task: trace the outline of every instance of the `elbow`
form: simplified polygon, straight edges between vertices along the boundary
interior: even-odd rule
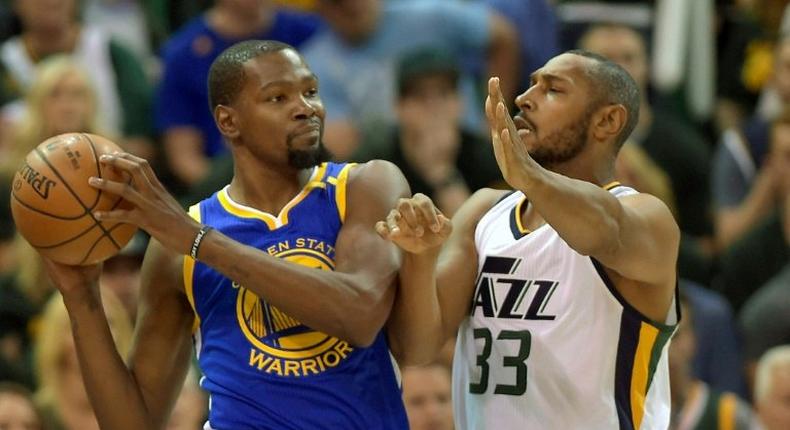
[[[352,347],[363,348],[367,348],[373,345],[379,332],[378,330],[366,330],[362,328],[364,327],[360,327],[346,332],[347,334],[345,339]]]
[[[339,320],[344,339],[353,347],[360,347],[364,348],[369,347],[375,342],[385,323],[390,311],[392,304],[392,297],[389,295],[379,295],[383,297],[375,297],[370,293],[365,293],[358,296],[353,306],[340,310]]]

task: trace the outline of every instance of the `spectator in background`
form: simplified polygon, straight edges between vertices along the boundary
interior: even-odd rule
[[[315,36],[303,49],[304,56],[320,80],[322,97],[328,110],[324,139],[328,148],[339,159],[349,159],[361,145],[382,144],[375,139],[382,128],[392,125],[395,119],[395,68],[400,56],[410,50],[426,46],[432,46],[456,56],[463,61],[472,58],[486,58],[487,74],[501,76],[506,100],[512,100],[519,77],[518,70],[519,61],[517,33],[505,19],[482,4],[444,1],[440,2],[419,2],[368,0],[318,0],[318,10],[330,26]],[[483,97],[476,90],[475,81],[465,69],[461,79],[465,106],[464,126],[483,131],[482,104]]]
[[[695,319],[688,302],[682,295],[680,296],[683,319],[678,325],[669,347],[669,367],[672,402],[672,416],[670,430],[702,430],[726,428],[736,430],[748,430],[752,422],[752,411],[748,404],[732,393],[719,392],[693,376],[692,365],[696,350]]]
[[[136,321],[141,268],[149,237],[143,231],[138,231],[120,252],[103,262],[102,273],[99,280],[101,287],[111,290],[118,298],[128,313],[132,321]]]
[[[226,149],[214,121],[213,114],[206,101],[208,97],[207,78],[211,63],[221,52],[235,43],[247,39],[269,39],[281,41],[298,47],[313,34],[319,22],[315,16],[280,9],[270,1],[248,0],[217,0],[213,6],[203,14],[189,22],[166,43],[162,52],[164,70],[161,84],[158,90],[155,111],[158,131],[162,133],[162,138],[169,169],[182,184],[188,186],[194,185],[209,173],[212,159],[226,153]],[[229,182],[230,174],[225,179]]]
[[[40,63],[36,70],[36,78],[31,84],[25,98],[26,110],[8,133],[8,142],[0,142],[4,155],[0,165],[0,177],[6,181],[10,181],[15,171],[19,169],[27,154],[46,139],[63,133],[80,131],[107,135],[100,127],[96,93],[93,88],[90,77],[84,69],[70,56],[61,55],[53,57]]]
[[[761,358],[757,368],[754,393],[754,402],[758,417],[763,430],[785,430],[790,428],[790,382],[790,345],[783,345],[771,349]]]
[[[761,287],[752,295],[744,305],[740,313],[739,318],[744,340],[744,352],[746,359],[746,373],[752,387],[757,362],[761,356],[771,348],[783,345],[790,344],[790,263],[788,263],[782,271]]]
[[[37,374],[39,381],[36,399],[44,414],[48,430],[90,430],[99,428],[84,387],[73,338],[71,333],[69,317],[60,295],[52,295],[42,315],[42,320],[35,348]],[[129,353],[132,340],[132,324],[120,301],[108,289],[101,292],[103,305],[116,346],[124,358]]]
[[[772,131],[772,140],[768,155],[770,162],[765,163],[752,188],[753,190],[742,207],[760,208],[758,212],[751,214],[751,225],[741,225],[746,232],[721,255],[720,262],[721,272],[713,285],[718,289],[730,300],[736,310],[761,286],[778,273],[790,262],[790,109],[775,121]],[[758,205],[750,202],[759,199],[763,201]]]
[[[150,159],[153,153],[153,147],[149,138],[151,133],[150,86],[139,60],[130,51],[90,24],[81,24],[78,19],[77,0],[64,0],[53,2],[42,0],[15,0],[14,5],[22,24],[22,33],[4,42],[0,48],[0,59],[22,91],[23,97],[36,79],[36,65],[45,58],[58,54],[67,54],[84,67],[96,92],[97,106],[102,115],[101,127],[112,135],[124,138],[118,142],[128,151]],[[4,111],[15,118],[24,107],[15,104]]]
[[[677,207],[669,176],[649,157],[642,147],[626,142],[621,149],[615,162],[615,177],[622,184],[657,197],[665,203],[676,218],[677,216]]]
[[[30,343],[29,323],[35,316],[37,309],[30,301],[25,294],[16,287],[13,276],[9,274],[0,274],[0,381],[12,381],[32,389],[35,384],[32,367],[29,355]],[[0,429],[4,429],[1,424]]]
[[[13,384],[0,382],[0,429],[5,430],[43,430],[41,418],[32,400],[30,392],[24,387]]]
[[[754,113],[770,121],[772,112],[780,98],[786,98],[772,89],[772,64],[777,65],[777,48],[783,38],[781,24],[788,0],[738,0],[734,1],[720,1],[719,9],[719,30],[717,40],[718,49],[716,87],[717,94],[716,117],[716,125],[719,132],[737,128]]]
[[[518,31],[520,54],[520,66],[521,72],[517,87],[518,92],[530,87],[530,75],[555,56],[561,53],[559,42],[559,32],[557,18],[551,1],[543,0],[482,0],[487,4],[511,22]]]
[[[433,48],[421,48],[406,53],[396,66],[397,98],[395,110],[398,121],[397,125],[390,133],[388,144],[364,149],[361,159],[383,159],[394,162],[401,169],[410,185],[412,193],[422,193],[430,196],[444,214],[450,217],[472,192],[484,187],[504,185],[489,142],[473,131],[464,128],[461,122],[464,106],[459,86],[460,69],[456,59],[450,54]]]
[[[777,71],[777,79],[787,79],[787,108],[768,124],[757,117],[743,129],[743,135],[731,130],[724,135],[715,155],[712,188],[716,210],[716,234],[719,247],[723,249],[731,245],[771,213],[780,201],[781,183],[784,177],[790,175],[790,113],[790,37],[782,45],[778,61],[787,61],[787,72]]]
[[[711,260],[714,250],[712,235],[712,223],[709,205],[710,198],[709,189],[710,180],[709,151],[703,138],[678,118],[651,106],[648,95],[648,57],[644,40],[640,33],[623,24],[593,25],[580,39],[580,47],[602,55],[624,67],[639,85],[642,94],[639,121],[628,141],[640,146],[655,163],[669,175],[677,208],[676,217],[682,233],[681,248],[678,264],[680,276],[704,283],[710,280]]]
[[[450,430],[454,429],[453,418],[453,410],[451,398],[451,372],[445,365],[437,363],[416,367],[405,367],[402,374],[403,400],[406,408],[410,430]]]
[[[72,56],[56,55],[43,61],[36,66],[36,76],[25,97],[26,108],[23,115],[8,133],[7,140],[0,143],[3,155],[0,159],[0,200],[8,202],[10,198],[10,184],[15,171],[19,169],[27,153],[47,138],[66,132],[81,131],[106,134],[98,125],[98,110],[96,97],[89,76]],[[53,290],[49,279],[43,274],[39,254],[19,236],[14,238],[13,225],[6,203],[4,214],[0,213],[0,224],[4,224],[0,248],[5,249],[2,264],[2,275],[0,279],[2,298],[0,317],[6,324],[1,337],[5,339],[7,345],[11,345],[0,358],[8,365],[5,369],[13,373],[16,381],[32,385],[27,354],[28,346],[28,323],[36,312],[41,309]]]
[[[82,17],[85,22],[90,22],[123,44],[133,52],[135,56],[144,62],[146,71],[150,69],[152,56],[151,45],[149,38],[149,32],[143,5],[144,1],[134,0],[81,0]]]
[[[698,284],[680,279],[679,284],[680,290],[685,294],[693,316],[693,326],[696,339],[694,359],[692,364],[694,377],[704,382],[712,389],[731,392],[748,399],[750,392],[746,384],[740,338],[732,308],[724,296]]]

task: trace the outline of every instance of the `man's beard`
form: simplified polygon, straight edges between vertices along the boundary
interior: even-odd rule
[[[295,149],[289,146],[288,149],[288,165],[296,169],[307,169],[319,165],[332,159],[332,154],[324,145],[323,141],[319,141],[319,143],[315,148],[305,149]]]
[[[586,112],[581,121],[577,122],[570,126],[556,131],[548,135],[539,141],[537,147],[528,153],[539,164],[543,167],[546,168],[566,162],[574,158],[583,150],[586,145],[587,139],[587,134],[591,120],[591,115]]]

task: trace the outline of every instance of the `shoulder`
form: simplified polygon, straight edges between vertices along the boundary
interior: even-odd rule
[[[635,193],[624,195],[618,198],[622,205],[634,215],[644,220],[650,228],[654,228],[656,233],[668,240],[664,242],[671,243],[679,242],[680,231],[675,219],[667,205],[657,197],[646,193],[635,192]]]
[[[657,217],[661,219],[674,219],[667,205],[657,197],[651,194],[638,191],[626,188],[627,191],[616,192],[612,194],[620,201],[623,206],[645,214]]]
[[[373,220],[377,221],[383,219],[390,210],[396,207],[398,200],[402,198],[407,198],[411,196],[409,185],[398,167],[391,162],[380,160],[372,160],[365,163],[354,165],[349,171],[346,189],[346,205],[347,209],[345,219],[347,225],[349,220],[356,220],[363,223],[367,226]]]
[[[474,231],[474,229],[485,214],[501,201],[514,191],[484,188],[477,191],[469,197],[459,209],[453,218],[453,222],[458,228],[470,230]]]
[[[368,195],[383,194],[397,195],[400,197],[407,197],[411,195],[409,186],[400,168],[390,161],[380,160],[376,159],[361,163],[356,165],[350,169],[348,181],[349,195],[356,194]]]

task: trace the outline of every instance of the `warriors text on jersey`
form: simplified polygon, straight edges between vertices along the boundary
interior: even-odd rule
[[[667,357],[668,342],[680,315],[674,303],[665,323],[652,322],[627,303],[617,292],[599,262],[575,252],[548,223],[530,233],[522,227],[520,216],[527,203],[523,192],[513,192],[493,206],[478,223],[475,234],[479,270],[469,316],[460,325],[454,361],[453,396],[456,425],[460,430],[520,428],[527,429],[666,429],[670,419],[670,404]],[[610,190],[617,198],[636,192],[632,189],[615,184]]]
[[[201,262],[185,257],[184,274],[186,293],[196,313],[195,346],[203,376],[200,384],[210,395],[209,421],[205,429],[406,429],[407,422],[396,375],[397,371],[382,331],[369,348],[353,347],[344,341],[309,328],[284,313],[247,289]],[[326,163],[316,168],[304,189],[275,216],[238,204],[230,198],[227,187],[189,210],[192,216],[235,240],[291,262],[322,270],[333,270],[336,238],[344,220],[346,184],[351,165]]]

